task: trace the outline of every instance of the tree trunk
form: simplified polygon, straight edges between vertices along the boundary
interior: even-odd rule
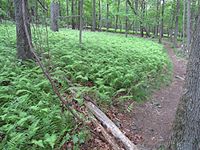
[[[164,10],[165,0],[162,0],[162,6],[161,19],[160,30],[159,43],[162,43],[163,33],[163,28],[164,24],[163,26],[164,22]]]
[[[109,4],[108,0],[107,1],[106,9],[107,7],[106,16],[106,26],[108,32],[109,29]]]
[[[101,11],[102,9],[101,4],[101,0],[99,0],[99,29],[101,32],[102,24],[102,20]]]
[[[141,12],[142,16],[141,19],[143,20],[145,12],[145,4],[144,0],[142,0],[141,5]],[[140,21],[140,29],[141,37],[144,37],[144,25],[142,21]]]
[[[187,49],[189,50],[191,39],[191,1],[189,0],[187,2]]]
[[[59,3],[52,0],[51,4],[50,8],[51,6],[50,10],[51,8],[51,30],[55,32],[59,30],[58,28],[58,24],[59,10]]]
[[[191,47],[190,55],[187,67],[187,71],[185,87],[185,91],[181,99],[177,110],[176,117],[174,123],[172,136],[169,148],[172,150],[198,150],[200,145],[200,91],[200,62],[199,64],[200,56],[200,25],[199,27],[200,21],[200,13],[199,15],[193,36]]]
[[[118,27],[119,14],[120,8],[120,0],[118,0],[117,3],[117,12],[115,26],[115,33],[117,31]]]
[[[17,58],[20,59],[25,60],[30,59],[34,59],[34,57],[31,51],[29,46],[27,37],[25,32],[24,23],[25,22],[28,29],[28,32],[31,38],[30,20],[29,17],[28,7],[28,3],[29,2],[25,1],[25,8],[26,20],[23,20],[22,4],[22,0],[14,0],[15,12],[16,27],[17,43]]]
[[[71,7],[72,21],[72,29],[75,29],[76,25],[74,15],[75,17],[75,7],[74,9],[75,3],[74,2],[76,1],[72,0]]]
[[[126,11],[126,32],[125,33],[127,38],[128,34],[128,15],[127,17],[128,13],[128,4],[127,0],[125,1],[126,5],[126,9],[125,7]]]
[[[80,13],[80,15],[79,22],[80,20],[79,25],[79,31],[80,29],[79,36],[79,44],[82,44],[82,37],[83,23],[83,0],[79,0],[79,5],[80,11],[79,9]]]
[[[186,14],[185,16],[186,12],[186,0],[183,0],[183,17],[182,30],[183,34],[182,32],[183,36],[182,43],[183,43],[183,47],[185,47],[185,18]]]
[[[96,0],[92,0],[92,31],[95,31],[96,27]]]
[[[176,9],[176,13],[175,26],[174,40],[174,47],[177,47],[177,42],[178,32],[179,26],[178,28],[178,23],[180,8],[180,0],[177,0]]]
[[[159,20],[160,16],[159,18],[160,14],[159,10],[160,2],[161,1],[157,0],[157,4],[156,11],[157,9],[156,18],[156,24],[155,37],[158,37],[159,27],[159,22],[160,18]]]

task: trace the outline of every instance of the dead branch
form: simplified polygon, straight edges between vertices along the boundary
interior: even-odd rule
[[[115,138],[120,140],[124,145],[126,149],[127,150],[138,150],[137,146],[130,141],[120,130],[104,113],[90,101],[93,101],[88,97],[84,97],[86,101],[85,102],[86,107],[87,107],[98,120],[110,131]]]

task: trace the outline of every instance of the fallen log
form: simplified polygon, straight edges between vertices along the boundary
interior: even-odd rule
[[[126,150],[138,150],[137,146],[130,141],[120,130],[104,113],[97,107],[93,104],[89,98],[85,98],[86,102],[85,100],[85,105],[90,111],[103,125],[104,126],[111,132],[114,137],[122,142],[125,147]]]
[[[114,150],[122,150],[118,145],[116,142],[116,140],[110,135],[108,133],[104,128],[93,115],[92,117],[90,117],[95,126],[100,129],[100,133],[101,132],[103,136],[112,148]]]

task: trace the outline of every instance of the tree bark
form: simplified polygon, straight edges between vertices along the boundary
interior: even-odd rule
[[[76,27],[75,18],[72,16],[75,16],[75,7],[74,9],[75,5],[75,1],[73,0],[72,0],[71,7],[72,21],[72,29],[75,29]]]
[[[79,9],[80,13],[80,15],[79,22],[80,20],[79,24],[80,22],[79,27],[79,31],[80,29],[79,36],[79,44],[82,44],[82,37],[83,23],[83,0],[79,0],[79,5],[80,11]]]
[[[200,91],[200,39],[200,14],[199,14],[195,29],[195,31],[193,35],[193,39],[192,41],[190,55],[187,67],[186,81],[185,86],[185,91],[181,99],[177,110],[176,117],[174,123],[172,136],[169,148],[172,150],[198,150],[200,145]]]
[[[183,43],[183,47],[185,47],[185,18],[186,14],[185,16],[186,12],[186,0],[183,0],[183,17],[182,30],[183,34],[182,32],[183,36],[182,43]]]
[[[107,0],[106,9],[107,7],[106,16],[106,26],[108,32],[109,29],[109,4],[108,0]]]
[[[187,2],[187,30],[186,28],[187,32],[186,30],[187,34],[187,49],[189,49],[191,40],[191,1],[189,0]]]
[[[92,31],[95,31],[96,27],[96,0],[92,0]]]
[[[125,1],[126,5],[126,9],[125,7],[126,11],[126,34],[125,32],[127,38],[128,34],[128,15],[127,17],[128,13],[128,4],[127,0]]]
[[[30,59],[34,59],[34,57],[31,51],[29,46],[27,37],[25,31],[24,24],[24,20],[25,22],[28,29],[28,33],[31,38],[31,36],[30,21],[28,9],[28,3],[29,2],[25,1],[25,7],[26,17],[25,15],[26,20],[23,19],[22,4],[22,0],[14,0],[15,13],[16,27],[17,45],[17,58],[20,59],[25,60]]]
[[[117,12],[115,26],[115,33],[117,31],[118,27],[119,14],[120,8],[120,0],[118,0],[117,3]]]
[[[50,5],[51,9],[50,7],[51,11],[51,30],[55,32],[59,30],[58,25],[59,10],[59,3],[53,0],[51,2],[51,7]]]
[[[101,0],[99,0],[99,29],[101,32],[102,24],[102,18],[101,11],[102,13],[101,9],[102,10],[101,4]]]
[[[180,0],[177,0],[176,9],[176,14],[175,23],[175,27],[174,40],[174,47],[177,47],[177,43],[178,33],[179,26],[178,25],[179,16],[180,8]]]
[[[160,30],[159,43],[162,43],[163,34],[164,20],[164,12],[165,0],[162,0],[162,6],[161,19]]]

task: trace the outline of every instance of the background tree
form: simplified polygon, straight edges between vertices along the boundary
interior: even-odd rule
[[[95,31],[96,27],[96,0],[92,0],[92,9],[93,7],[92,16],[92,31]]]
[[[58,25],[59,11],[59,2],[55,0],[52,0],[51,3],[50,10],[51,8],[51,30],[54,31],[58,31],[59,30]]]
[[[24,25],[25,22],[28,29],[29,36],[31,37],[30,21],[28,7],[28,1],[25,1],[25,14],[26,20],[23,20],[22,4],[22,0],[14,0],[15,14],[16,27],[17,45],[17,56],[18,58],[23,60],[32,59],[34,58],[32,52],[31,54],[30,48],[28,42],[28,40],[26,36]]]
[[[187,48],[188,50],[190,45],[191,39],[191,1],[189,0],[187,0]]]

